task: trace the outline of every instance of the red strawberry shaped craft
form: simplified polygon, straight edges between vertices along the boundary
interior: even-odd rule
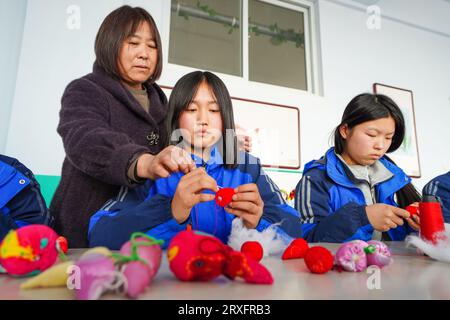
[[[225,207],[231,202],[233,196],[235,193],[233,188],[222,188],[216,193],[215,200],[218,206]]]

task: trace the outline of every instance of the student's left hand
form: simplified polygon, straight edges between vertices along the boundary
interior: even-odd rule
[[[262,215],[264,206],[264,203],[260,195],[257,185],[253,183],[242,185],[235,189],[235,194],[232,199],[228,207],[225,208],[226,211],[238,217],[242,218],[245,226],[250,229],[254,229],[258,225]]]

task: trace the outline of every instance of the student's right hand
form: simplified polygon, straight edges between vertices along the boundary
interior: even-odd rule
[[[200,167],[182,177],[179,182],[171,204],[172,214],[175,220],[179,223],[183,223],[188,217],[193,206],[201,202],[207,202],[215,199],[215,194],[200,193],[206,189],[213,191],[214,193],[218,191],[218,187],[216,181],[210,176],[206,172],[204,168]]]
[[[137,164],[137,174],[139,178],[145,178],[153,180],[167,177],[173,172],[183,171],[181,172],[186,173],[193,171],[196,167],[191,157],[187,152],[180,148],[175,146],[168,146],[156,155],[156,156],[146,153],[139,156]]]
[[[378,231],[385,232],[391,229],[404,224],[403,218],[409,218],[410,216],[409,212],[403,209],[394,206],[383,204],[374,204],[366,207],[366,211],[370,224]]]

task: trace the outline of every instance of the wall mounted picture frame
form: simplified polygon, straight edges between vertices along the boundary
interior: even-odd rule
[[[373,92],[376,94],[382,94],[389,97],[398,105],[402,112],[405,120],[405,136],[402,145],[394,152],[387,155],[393,159],[398,166],[404,170],[407,175],[414,178],[421,178],[421,172],[419,154],[415,116],[413,94],[411,90],[400,88],[379,83],[373,83]]]
[[[263,167],[274,168],[298,170],[301,166],[300,153],[300,112],[297,107],[271,103],[260,101],[235,97],[231,97],[233,105],[233,110],[237,134],[245,134],[251,137],[252,149],[250,153],[260,159]],[[161,86],[167,97],[169,97],[173,87],[165,86]]]

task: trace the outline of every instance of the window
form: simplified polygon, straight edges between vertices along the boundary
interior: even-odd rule
[[[310,24],[311,20],[311,6],[306,5],[304,0],[299,0],[287,2],[276,0],[171,0],[171,13],[169,45],[169,63],[201,69],[205,69],[235,76],[251,81],[314,92],[313,73],[313,58],[311,41],[312,37]]]
[[[240,0],[204,0],[200,1],[194,0],[184,0],[182,1],[172,1],[171,12],[170,34],[169,47],[169,62],[202,69],[207,69],[219,72],[238,76],[242,76],[242,34],[240,26],[241,9],[242,5]]]
[[[262,1],[254,0],[249,0],[249,7],[249,80],[305,90],[307,90],[306,69],[304,35],[304,13],[274,5]]]

